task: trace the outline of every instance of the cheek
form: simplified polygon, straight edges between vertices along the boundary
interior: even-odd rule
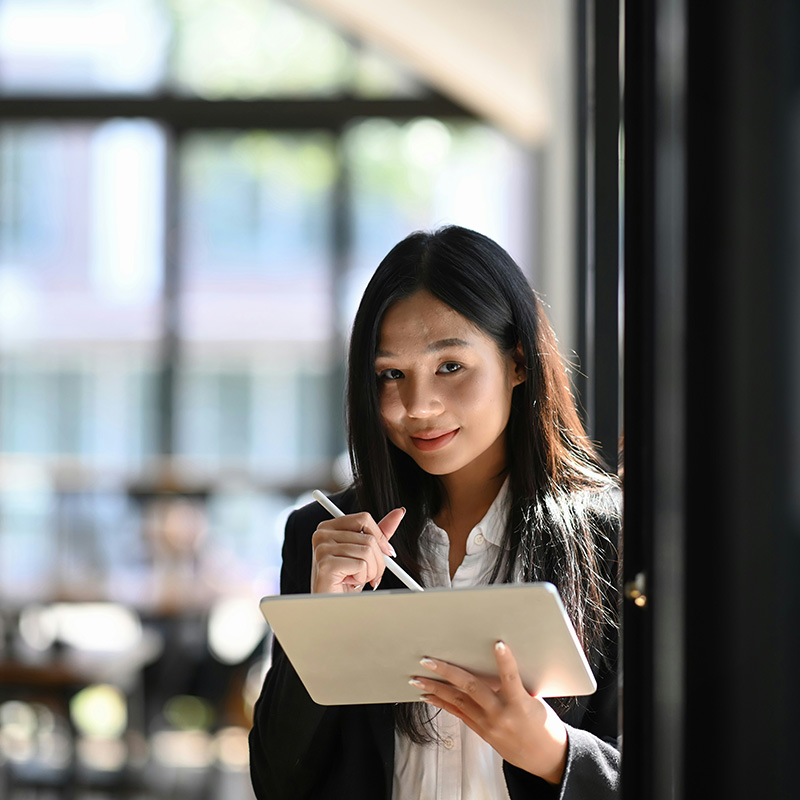
[[[502,380],[502,376],[484,373],[461,386],[452,398],[452,405],[460,407],[463,413],[471,413],[483,415],[487,420],[499,414],[506,415],[509,407],[510,397]]]
[[[379,410],[382,422],[386,431],[390,431],[393,424],[397,422],[400,411],[400,402],[396,390],[392,387],[380,387],[378,393],[378,398]]]

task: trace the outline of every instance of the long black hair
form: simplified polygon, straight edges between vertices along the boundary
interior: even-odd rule
[[[618,522],[618,481],[603,470],[594,447],[586,435],[571,392],[566,369],[541,302],[507,251],[484,235],[451,225],[430,233],[416,232],[397,244],[382,261],[365,290],[353,326],[349,349],[347,403],[349,451],[359,505],[378,516],[404,504],[408,508],[400,530],[392,541],[401,562],[419,580],[421,569],[420,537],[427,520],[435,516],[443,502],[441,479],[422,470],[410,457],[393,445],[385,434],[380,416],[375,359],[383,316],[394,303],[424,289],[491,336],[503,355],[521,349],[528,378],[513,389],[507,436],[507,466],[510,484],[510,511],[504,542],[508,556],[494,565],[492,581],[547,580],[555,584],[590,661],[595,665],[612,656],[605,646],[616,623],[616,587],[614,531]],[[396,718],[399,728],[416,742],[431,741],[423,723],[427,707],[397,705]]]

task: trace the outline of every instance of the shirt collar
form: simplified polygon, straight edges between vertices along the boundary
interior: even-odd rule
[[[502,546],[507,526],[510,507],[510,480],[507,476],[497,495],[486,513],[473,531],[479,529],[487,541],[496,546]],[[469,537],[472,538],[472,532]]]
[[[507,476],[497,495],[482,519],[472,529],[467,540],[467,555],[473,554],[483,546],[476,541],[476,537],[480,534],[485,541],[497,547],[505,546],[503,544],[510,508],[510,480]],[[424,530],[429,542],[435,546],[437,542],[441,543],[446,542],[447,536],[446,532],[437,526],[432,519],[428,519]],[[507,543],[504,548],[510,549]]]

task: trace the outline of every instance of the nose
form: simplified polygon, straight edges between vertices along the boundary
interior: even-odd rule
[[[435,381],[425,378],[413,378],[406,381],[403,391],[402,399],[407,415],[411,418],[421,419],[437,416],[444,410],[444,405],[435,385]]]

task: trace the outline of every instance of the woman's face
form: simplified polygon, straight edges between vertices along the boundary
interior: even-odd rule
[[[426,291],[421,290],[391,306],[386,313],[381,326],[375,364],[382,420],[390,441],[409,456],[426,472],[437,475],[453,475],[465,470],[477,477],[494,477],[506,466],[505,431],[509,418],[513,388],[524,380],[524,368],[509,354],[501,353],[495,341],[460,314]]]

